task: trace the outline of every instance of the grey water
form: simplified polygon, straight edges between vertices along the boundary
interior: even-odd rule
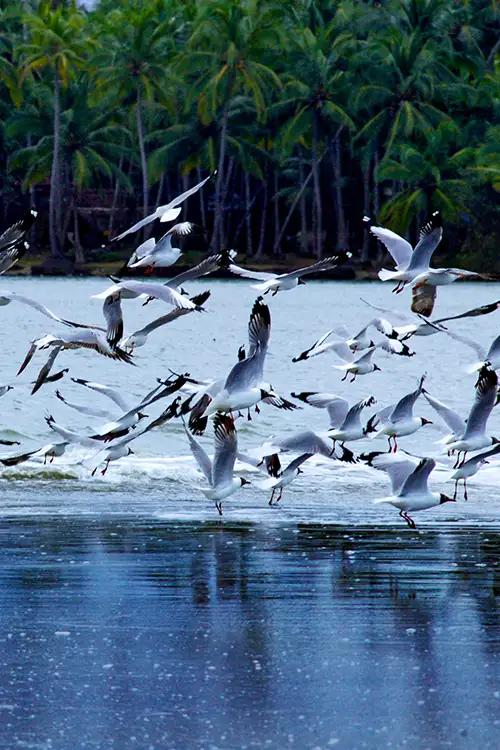
[[[371,504],[389,493],[385,477],[360,464],[348,465],[319,458],[306,464],[304,476],[285,491],[279,508],[270,508],[256,472],[245,470],[254,485],[227,500],[222,520],[197,488],[202,484],[180,424],[174,421],[134,442],[135,455],[113,464],[105,477],[89,475],[98,457],[78,446],[49,466],[35,460],[0,471],[0,747],[52,750],[219,748],[497,748],[500,744],[499,596],[500,464],[494,461],[470,481],[469,499],[417,514],[417,531],[408,530],[393,508]],[[119,388],[132,403],[172,369],[202,378],[224,374],[234,363],[239,344],[245,343],[248,314],[257,293],[247,283],[206,280],[192,284],[193,292],[212,289],[206,313],[192,314],[155,333],[135,356],[136,368],[110,361],[91,352],[75,351],[60,354],[60,367],[70,367],[70,375],[30,396],[31,383],[45,358],[40,353],[21,377],[14,376],[32,338],[58,330],[56,324],[18,303],[2,307],[0,382],[16,386],[0,400],[0,438],[20,440],[20,450],[31,450],[54,439],[44,419],[49,413],[71,429],[90,433],[101,421],[71,411],[54,396],[57,388],[69,400],[106,408],[113,404],[71,382],[70,376],[96,380]],[[344,384],[334,354],[292,365],[291,358],[332,327],[343,324],[355,332],[375,314],[359,298],[393,309],[408,310],[408,296],[392,296],[385,284],[349,282],[313,282],[270,300],[273,329],[266,377],[285,396],[300,390],[329,391],[353,400],[374,394],[379,408],[410,391],[426,371],[428,391],[463,412],[472,402],[475,378],[466,368],[478,358],[471,349],[440,335],[411,340],[417,354],[407,359],[376,353],[381,372]],[[106,288],[105,279],[2,279],[3,287],[31,296],[69,319],[100,323],[102,304],[89,296]],[[269,436],[304,428],[327,430],[325,414],[309,407],[288,414],[264,406],[260,415],[238,422],[239,447],[247,451]],[[452,495],[451,468],[440,441],[437,417],[421,402],[416,413],[436,422],[400,442],[409,451],[439,458],[432,488]],[[471,283],[439,289],[436,315],[453,314],[500,298],[500,285]],[[449,323],[455,331],[488,347],[499,331],[498,315]],[[164,305],[123,302],[127,334],[164,312]],[[383,439],[352,444],[356,452],[387,448]],[[500,436],[500,407],[490,418],[490,432]],[[201,439],[210,453],[211,435]],[[148,412],[154,418],[166,404]]]

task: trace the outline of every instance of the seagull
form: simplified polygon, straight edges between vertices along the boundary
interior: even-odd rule
[[[332,460],[337,460],[349,463],[355,463],[356,459],[352,451],[344,447],[340,456],[335,453],[335,447],[333,439],[330,437],[328,432],[319,433],[311,430],[303,430],[282,438],[273,436],[260,446],[253,451],[260,460],[273,455],[287,452],[291,452],[301,454],[318,454]]]
[[[391,481],[393,495],[373,501],[377,504],[390,504],[399,509],[399,516],[403,518],[411,529],[416,529],[415,521],[409,516],[409,512],[424,510],[447,503],[456,501],[442,493],[432,493],[428,488],[428,477],[436,465],[434,459],[428,458],[417,460],[409,456],[403,457],[385,453],[372,453],[366,457],[370,466],[386,472]]]
[[[122,299],[133,299],[141,296],[152,297],[160,300],[172,306],[187,309],[196,309],[196,305],[186,297],[182,295],[174,289],[165,285],[156,283],[135,281],[126,279],[121,279],[120,281],[102,292],[91,296],[96,299],[102,299],[114,294],[120,294]]]
[[[355,357],[345,342],[333,343],[332,348],[340,358],[345,360],[345,364],[341,365],[334,365],[333,368],[345,371],[345,376],[340,380],[345,381],[349,373],[352,375],[350,382],[354,382],[359,375],[365,375],[377,371],[381,371],[380,367],[371,361],[372,356],[377,347],[372,347],[364,352],[361,356]]]
[[[131,440],[136,439],[139,435],[133,434],[127,436],[121,440],[114,443],[103,450],[96,454],[96,457],[102,456],[90,474],[94,477],[101,463],[105,463],[101,473],[102,477],[106,474],[111,462],[133,454],[135,453],[128,444]]]
[[[432,396],[425,388],[422,392],[424,397],[430,405],[438,414],[451,431],[451,433],[443,438],[441,442],[448,444],[459,439],[466,429],[466,422],[459,414],[450,407]]]
[[[15,388],[11,385],[3,385],[5,386],[0,386],[0,397],[4,396],[5,394],[11,390],[12,390]]]
[[[481,346],[476,340],[453,333],[449,333],[450,337],[472,348],[480,360],[469,367],[467,371],[470,373],[480,370],[486,366],[488,366],[495,370],[500,369],[500,334],[494,339],[488,350]]]
[[[369,218],[365,216],[364,220],[372,234],[384,244],[396,263],[397,271],[382,269],[378,274],[381,281],[392,280],[398,282],[393,291],[397,293],[401,292],[408,283],[413,281],[418,275],[428,270],[432,256],[442,238],[441,214],[437,211],[432,214],[431,218],[420,231],[419,240],[414,249],[408,241],[386,228],[372,225]]]
[[[179,238],[187,236],[195,230],[196,225],[191,222],[187,221],[176,224],[170,228],[156,243],[154,239],[147,240],[138,247],[132,255],[127,264],[127,267],[132,269],[141,268],[145,268],[152,271],[154,268],[171,266],[177,262],[182,253],[181,249],[172,242],[178,243]]]
[[[253,406],[263,399],[276,396],[269,385],[263,383],[263,370],[270,336],[271,322],[269,307],[263,303],[262,297],[258,297],[253,306],[249,321],[248,332],[250,345],[248,356],[244,359],[237,362],[230,371],[221,390],[216,393],[201,416],[208,416],[218,411],[227,412],[237,411]]]
[[[104,301],[103,308],[103,314],[107,324],[106,339],[109,344],[113,347],[117,345],[120,340],[123,336],[123,319],[121,305],[121,296],[120,291],[107,296]]]
[[[58,353],[63,350],[83,348],[93,350],[100,354],[113,359],[131,364],[133,364],[131,355],[117,347],[110,346],[103,333],[95,330],[81,329],[75,329],[70,332],[56,336],[48,334],[31,342],[30,348],[16,375],[21,374],[29,363],[36,351],[42,350],[54,346]],[[52,367],[55,357],[49,359]]]
[[[222,516],[222,500],[231,495],[238,489],[250,482],[242,477],[235,477],[233,472],[237,453],[237,435],[233,418],[229,415],[217,412],[214,419],[214,440],[215,454],[212,462],[200,443],[185,429],[192,453],[207,481],[209,486],[199,488],[208,499],[214,500],[218,513]]]
[[[389,352],[411,357],[414,353],[409,350],[408,346],[397,340],[397,335],[390,322],[382,318],[374,318],[357,333],[353,335],[343,326],[332,329],[322,336],[308,348],[292,359],[293,363],[305,360],[331,350],[335,350],[335,345],[341,342],[345,343],[353,353],[374,347],[383,349]],[[383,334],[384,338],[376,342],[366,333],[371,326]],[[337,340],[327,341],[332,334],[338,337]]]
[[[393,325],[393,332],[399,341],[403,342],[414,335],[419,336],[424,336],[433,335],[440,332],[446,332],[446,328],[440,324],[449,318],[446,318],[439,321],[430,321],[418,315],[410,315],[397,310],[384,308],[375,305],[362,298],[360,298],[363,303],[374,309],[387,315],[390,320],[399,321],[405,325]]]
[[[481,368],[475,388],[476,392],[475,398],[466,422],[466,428],[463,434],[456,440],[448,444],[448,449],[452,452],[457,451],[457,462],[453,468],[457,468],[464,463],[467,452],[477,450],[500,443],[498,438],[486,436],[486,424],[496,401],[498,386],[498,378],[496,372],[487,366]],[[460,453],[464,454],[460,463]]]
[[[279,473],[278,477],[269,477],[269,479],[259,483],[259,487],[263,489],[273,489],[268,503],[270,506],[277,505],[282,497],[283,489],[297,479],[299,475],[304,471],[300,468],[303,463],[310,458],[312,454],[304,453],[291,461],[285,469]],[[276,493],[277,497],[275,498]]]
[[[496,280],[498,277],[492,274],[479,273],[457,268],[439,268],[437,269],[429,268],[415,277],[412,282],[412,311],[428,317],[432,314],[435,303],[437,292],[436,287],[450,284],[458,280],[467,279],[474,279]]]
[[[366,433],[373,432],[378,425],[379,428],[372,437],[376,438],[381,435],[388,435],[389,453],[392,449],[391,440],[394,440],[394,452],[397,452],[397,437],[405,436],[415,433],[420,427],[433,422],[423,417],[413,417],[413,410],[414,404],[422,393],[425,376],[422,376],[416,390],[406,395],[398,401],[396,405],[387,407],[369,420],[366,429]]]
[[[344,442],[358,440],[366,437],[366,432],[360,421],[360,416],[363,409],[372,405],[376,402],[373,396],[362,400],[350,407],[348,401],[334,394],[309,392],[291,393],[292,397],[297,398],[317,408],[327,409],[330,420],[330,428],[328,432],[328,437],[333,439],[334,447],[337,440],[341,442],[344,448]]]
[[[488,458],[489,458],[500,453],[500,443],[489,450],[478,454],[472,457],[466,461],[451,475],[450,479],[455,481],[454,499],[456,499],[459,481],[463,479],[464,495],[464,500],[468,500],[467,485],[467,479],[476,474],[483,465],[489,463]]]
[[[181,208],[181,204],[191,196],[200,190],[205,184],[209,180],[216,174],[216,170],[213,173],[191,188],[177,196],[167,204],[160,206],[151,214],[144,218],[122,233],[111,240],[112,242],[119,241],[129,234],[137,231],[157,219],[161,222],[166,222],[174,220],[179,215]]]
[[[299,269],[289,273],[279,274],[255,271],[243,268],[233,263],[229,263],[229,271],[236,275],[261,281],[261,283],[252,286],[265,294],[272,292],[273,296],[282,291],[290,290],[296,287],[300,284],[305,284],[302,277],[308,274],[331,270],[351,257],[351,253],[340,253],[340,254],[326,258],[307,267]]]
[[[172,311],[155,319],[145,326],[122,339],[120,343],[121,348],[127,351],[131,351],[136,348],[143,346],[147,341],[149,334],[161,327],[189,313],[193,312],[193,309],[179,308],[174,308]],[[190,298],[194,305],[196,310],[200,310],[212,293],[208,290]]]
[[[48,457],[50,459],[49,463],[53,462],[54,458],[62,456],[70,443],[66,441],[62,442],[56,443],[50,443],[36,450],[24,453],[7,456],[0,458],[0,463],[7,467],[14,466],[27,461],[31,458],[44,456],[44,465],[46,465]]]

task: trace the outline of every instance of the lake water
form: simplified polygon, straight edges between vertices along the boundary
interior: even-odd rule
[[[469,500],[416,515],[418,531],[407,530],[394,509],[371,503],[389,492],[384,476],[367,468],[318,459],[305,464],[305,473],[283,494],[282,507],[268,508],[266,493],[252,486],[227,500],[222,521],[197,488],[202,482],[191,458],[181,426],[175,421],[133,443],[136,454],[111,466],[106,477],[90,478],[88,449],[75,448],[48,467],[32,461],[0,472],[0,747],[52,750],[200,748],[497,748],[500,744],[499,596],[500,464],[494,461],[470,481]],[[273,331],[266,377],[284,395],[300,390],[332,391],[354,400],[374,394],[379,408],[409,391],[426,370],[428,391],[464,412],[472,401],[474,379],[465,369],[476,357],[471,350],[438,336],[411,340],[417,354],[410,359],[377,355],[382,372],[342,384],[334,354],[292,365],[291,358],[331,327],[340,324],[359,329],[372,315],[358,299],[405,309],[409,299],[378,283],[314,282],[271,300]],[[134,402],[171,369],[202,377],[225,374],[234,361],[239,343],[245,343],[248,315],[256,293],[246,283],[209,280],[191,285],[193,293],[212,288],[207,314],[192,314],[153,334],[136,356],[136,369],[87,352],[65,352],[57,361],[73,375],[117,386]],[[53,439],[43,417],[50,412],[64,425],[90,433],[101,421],[77,414],[53,397],[57,386],[66,398],[106,409],[112,403],[64,379],[29,396],[30,385],[44,359],[40,353],[20,379],[14,376],[31,339],[58,328],[28,308],[13,303],[0,309],[3,325],[0,381],[17,387],[1,399],[0,437],[20,440],[30,450]],[[3,278],[1,287],[29,295],[71,319],[100,322],[100,302],[88,298],[105,287],[105,280]],[[325,413],[307,407],[290,415],[265,406],[257,419],[239,422],[239,446],[246,451],[267,437],[302,428],[326,429]],[[439,290],[438,315],[453,314],[499,298],[499,284],[459,284]],[[449,324],[488,346],[500,328],[498,314]],[[440,455],[439,430],[429,426],[399,443],[411,452]],[[165,311],[160,302],[143,309],[135,300],[123,303],[127,333]],[[433,477],[433,488],[452,494],[449,468],[442,463]],[[355,451],[387,447],[382,440],[353,443]],[[489,422],[491,434],[500,435],[500,408]],[[438,421],[424,402],[415,413]],[[153,418],[166,405],[162,402],[147,412]]]

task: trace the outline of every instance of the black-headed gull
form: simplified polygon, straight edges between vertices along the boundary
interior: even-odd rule
[[[185,429],[192,453],[200,469],[208,482],[208,486],[199,488],[207,498],[213,500],[219,514],[222,515],[222,500],[230,496],[243,485],[250,484],[244,477],[234,477],[234,466],[237,454],[237,434],[233,418],[229,415],[218,412],[214,418],[214,456],[212,461],[198,441]]]
[[[111,242],[119,241],[129,234],[137,231],[157,219],[161,222],[166,222],[175,220],[179,214],[181,209],[180,207],[183,202],[202,188],[209,179],[217,173],[213,173],[186,191],[177,196],[168,203],[158,207],[154,212],[141,220],[128,229],[112,239]]]
[[[365,457],[369,465],[388,474],[392,487],[392,495],[387,497],[375,500],[374,504],[389,504],[398,509],[400,515],[411,529],[417,528],[414,520],[409,516],[409,512],[415,512],[432,508],[456,500],[441,493],[431,492],[428,487],[428,478],[436,464],[433,458],[417,459],[408,455],[404,456],[384,453],[372,453]]]
[[[369,422],[366,429],[367,434],[371,432],[375,431],[372,437],[387,436],[389,445],[389,453],[392,449],[391,440],[395,443],[393,447],[395,453],[397,450],[397,438],[413,434],[424,425],[433,423],[424,417],[415,417],[413,414],[413,409],[417,400],[423,392],[423,385],[425,376],[422,376],[417,389],[407,394],[398,401],[396,405],[387,407],[372,418]]]
[[[182,254],[182,251],[178,244],[179,239],[192,233],[197,227],[191,222],[187,221],[176,224],[172,227],[157,241],[152,238],[147,240],[136,249],[127,263],[127,267],[131,269],[143,268],[152,270],[162,267],[168,267],[176,263],[179,258]]]
[[[500,443],[489,450],[478,454],[470,458],[458,467],[451,476],[450,479],[455,482],[454,499],[456,499],[459,481],[463,480],[464,495],[464,499],[468,501],[467,480],[476,474],[483,465],[489,463],[488,459],[500,453]]]

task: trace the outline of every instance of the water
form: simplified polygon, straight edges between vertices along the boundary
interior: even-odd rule
[[[361,465],[352,466],[320,459],[307,462],[304,475],[283,493],[282,507],[268,508],[267,494],[254,485],[227,500],[222,522],[197,488],[202,482],[189,453],[181,426],[175,421],[133,443],[136,454],[113,465],[105,477],[90,478],[91,451],[76,447],[49,466],[33,461],[0,472],[0,748],[132,750],[267,748],[496,748],[500,744],[498,642],[499,462],[493,462],[470,481],[469,503],[448,504],[417,515],[418,531],[409,531],[391,507],[373,506],[371,500],[389,493],[384,476]],[[267,371],[271,384],[286,396],[293,390],[329,390],[354,400],[374,394],[380,407],[406,393],[426,370],[428,391],[463,411],[472,402],[474,377],[464,371],[477,357],[467,348],[438,336],[411,340],[417,354],[410,359],[377,355],[382,372],[342,384],[333,354],[293,365],[290,359],[335,324],[358,328],[372,316],[358,298],[405,309],[407,297],[393,298],[383,284],[314,282],[271,300],[273,332]],[[208,313],[188,316],[153,334],[146,346],[136,352],[136,369],[87,352],[64,352],[58,361],[73,375],[118,386],[133,402],[171,369],[202,377],[225,373],[234,361],[239,343],[245,343],[248,314],[256,293],[245,283],[206,280],[192,285],[193,293],[212,288]],[[67,399],[105,408],[112,403],[73,384],[67,377],[29,397],[30,385],[43,361],[41,353],[20,378],[14,376],[32,338],[58,328],[32,310],[13,303],[0,309],[3,326],[0,383],[14,382],[16,389],[1,399],[0,437],[21,440],[23,449],[33,449],[53,439],[43,417],[48,413],[73,429],[91,432],[101,421],[71,411],[53,396],[57,386]],[[32,296],[70,319],[100,322],[100,303],[88,298],[105,287],[105,280],[7,278],[2,286]],[[239,446],[246,451],[270,435],[301,428],[326,429],[325,413],[308,408],[289,414],[264,406],[259,418],[239,423]],[[439,290],[438,315],[453,314],[500,297],[498,284],[464,284]],[[498,333],[498,314],[449,325],[487,346]],[[400,442],[409,451],[440,455],[439,430],[429,426]],[[123,303],[127,333],[165,311],[160,302],[144,308],[133,301]],[[452,494],[449,467],[439,464],[432,487]],[[355,451],[385,449],[384,441],[359,441]],[[491,434],[500,435],[499,408],[489,422]],[[415,413],[439,421],[424,402]],[[165,406],[147,408],[152,418]]]

